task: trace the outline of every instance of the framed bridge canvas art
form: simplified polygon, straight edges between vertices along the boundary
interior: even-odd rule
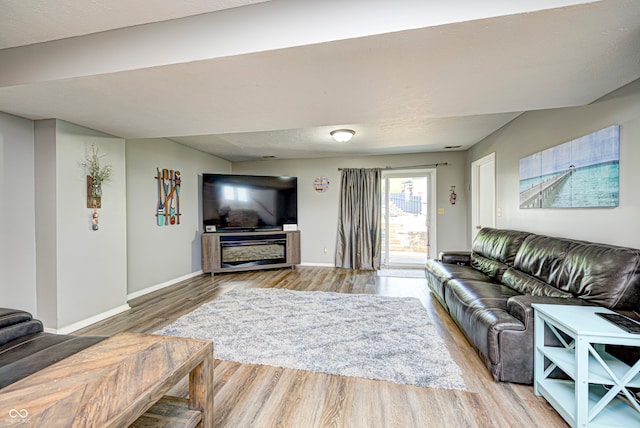
[[[619,205],[619,141],[620,127],[615,125],[520,159],[520,208],[526,209],[539,208],[570,208],[615,207]]]

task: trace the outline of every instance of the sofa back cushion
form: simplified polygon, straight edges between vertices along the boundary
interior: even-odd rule
[[[517,253],[514,262],[514,268],[545,283],[555,285],[562,270],[563,263],[570,249],[583,244],[577,241],[540,235],[531,234],[524,240]]]
[[[507,268],[513,264],[517,252],[524,240],[531,233],[511,230],[501,230],[489,228],[483,228],[477,234],[472,246],[472,251],[470,259],[471,266],[499,282]]]
[[[628,310],[637,310],[640,305],[640,250],[601,244],[584,243],[574,247],[567,253],[561,271],[556,284],[557,287],[591,303],[613,309]]]

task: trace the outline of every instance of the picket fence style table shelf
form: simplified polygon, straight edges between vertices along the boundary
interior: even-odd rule
[[[605,351],[605,345],[618,345],[640,347],[640,335],[628,333],[597,315],[598,312],[613,312],[600,307],[541,304],[533,304],[535,312],[534,325],[534,393],[544,397],[572,427],[606,427],[618,426],[625,427],[640,426],[640,405],[627,387],[640,387],[640,360],[631,367]],[[551,332],[562,346],[545,344],[545,332]],[[557,369],[561,370],[569,380],[555,378],[550,375]]]

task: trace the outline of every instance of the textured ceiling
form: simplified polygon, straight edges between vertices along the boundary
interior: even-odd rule
[[[126,27],[180,18],[263,2],[267,0],[126,0],[1,0],[0,5],[0,49],[26,45],[79,36]]]
[[[125,138],[168,138],[235,162],[268,156],[287,159],[441,151],[447,146],[470,147],[525,111],[587,104],[640,77],[640,11],[637,0],[609,0],[585,3],[575,1],[481,2],[462,0],[439,2],[404,0],[372,3],[361,0],[324,2],[275,0],[239,7],[254,2],[210,1],[172,2],[154,2],[153,13],[144,9],[145,1],[95,1],[67,0],[64,13],[51,6],[62,2],[27,0],[0,2],[0,44],[15,46],[52,39],[57,41],[0,50],[0,111],[34,119],[58,118]],[[339,126],[356,129],[356,136],[347,144],[334,144],[328,133]],[[41,23],[46,11],[48,28],[34,30],[28,23]],[[354,20],[331,20],[341,12]],[[77,19],[68,21],[73,10]]]

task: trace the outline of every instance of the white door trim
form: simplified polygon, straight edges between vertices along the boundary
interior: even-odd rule
[[[480,202],[481,198],[480,175],[480,170],[482,166],[492,163],[495,165],[495,152],[476,160],[472,164],[471,178],[472,200],[472,210],[471,239],[472,243],[478,230],[482,227],[495,227],[496,210],[495,209],[495,166],[493,172],[493,185],[491,190],[493,193],[491,196],[493,203],[491,204],[492,212],[490,224],[480,224]]]
[[[428,237],[430,252],[429,256],[434,257],[438,254],[437,249],[437,168],[422,168],[418,169],[413,168],[409,169],[394,169],[390,171],[382,171],[382,179],[412,176],[429,176],[428,203],[429,210],[427,220],[430,224]],[[384,197],[388,200],[388,194],[389,190],[387,185],[385,188],[385,193]],[[387,213],[383,213],[383,222],[388,220]],[[388,235],[387,242],[383,244],[388,245]],[[387,231],[389,226],[387,222]]]

